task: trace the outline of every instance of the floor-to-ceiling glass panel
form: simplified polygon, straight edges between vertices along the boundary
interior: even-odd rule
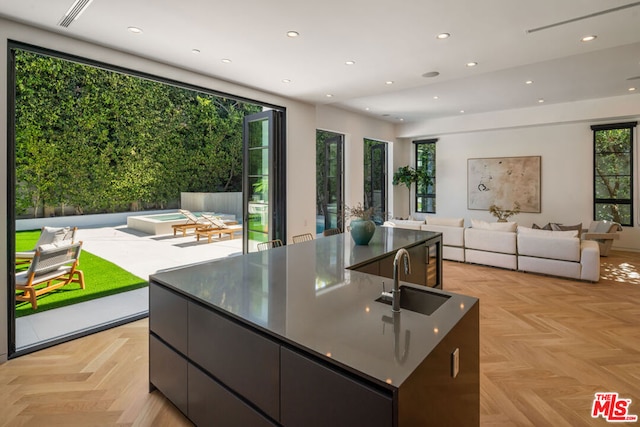
[[[373,219],[376,224],[382,224],[386,218],[387,210],[387,199],[386,195],[387,183],[387,144],[382,142],[365,139],[364,148],[364,158],[365,208],[373,208]]]
[[[245,224],[243,236],[244,240],[243,244],[244,252],[257,252],[257,244],[268,240],[279,239],[284,240],[285,233],[284,200],[284,169],[285,159],[281,141],[281,129],[282,113],[274,110],[270,110],[244,117],[245,184],[243,193],[244,197]],[[274,201],[281,201],[274,205]]]
[[[343,229],[343,223],[344,217],[343,210],[343,149],[344,135],[318,130],[316,145],[316,213],[317,217],[316,224],[316,232],[321,233],[327,229],[336,228]]]

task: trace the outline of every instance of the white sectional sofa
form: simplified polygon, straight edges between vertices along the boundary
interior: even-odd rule
[[[443,259],[465,262],[465,258],[464,247],[465,247],[464,236],[464,218],[449,218],[427,217],[425,221],[420,228],[422,230],[442,233],[443,245]]]
[[[581,240],[577,230],[563,231],[540,230],[519,226],[514,222],[489,222],[471,219],[472,228],[464,228],[464,218],[450,218],[428,217],[425,221],[413,220],[392,220],[385,225],[418,230],[441,232],[443,236],[443,259],[486,265],[525,272],[532,272],[594,282],[599,281],[600,269],[600,253],[598,243],[594,241]]]
[[[472,227],[465,229],[464,241],[465,245],[465,258],[466,262],[486,265],[515,270],[517,269],[517,243],[516,234],[517,224],[513,222],[491,223],[484,221],[472,220]]]
[[[534,229],[519,226],[517,233],[518,263],[518,270],[572,278],[581,280],[598,282],[600,274],[600,255],[598,243],[594,241],[581,240],[577,230],[571,231],[551,231]]]

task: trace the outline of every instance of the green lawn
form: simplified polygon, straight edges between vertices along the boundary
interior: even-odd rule
[[[118,293],[148,286],[148,282],[124,270],[112,263],[83,250],[81,253],[79,269],[84,272],[85,282],[85,290],[81,289],[79,284],[73,283],[42,295],[38,297],[38,310],[32,310],[30,302],[16,302],[16,318],[39,312],[94,299]],[[16,232],[16,251],[32,250],[40,234],[40,230],[33,231]]]

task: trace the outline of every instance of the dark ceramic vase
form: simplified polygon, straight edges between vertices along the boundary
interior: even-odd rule
[[[353,239],[356,245],[368,245],[373,236],[375,232],[376,227],[374,222],[370,220],[353,219],[350,224],[350,232]]]

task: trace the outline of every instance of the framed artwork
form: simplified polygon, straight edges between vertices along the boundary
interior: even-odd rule
[[[541,213],[541,156],[528,156],[526,157],[512,157],[480,158],[468,159],[468,209],[475,210],[488,210],[491,205],[496,205],[504,209],[511,209],[515,201],[519,203],[521,212]]]

